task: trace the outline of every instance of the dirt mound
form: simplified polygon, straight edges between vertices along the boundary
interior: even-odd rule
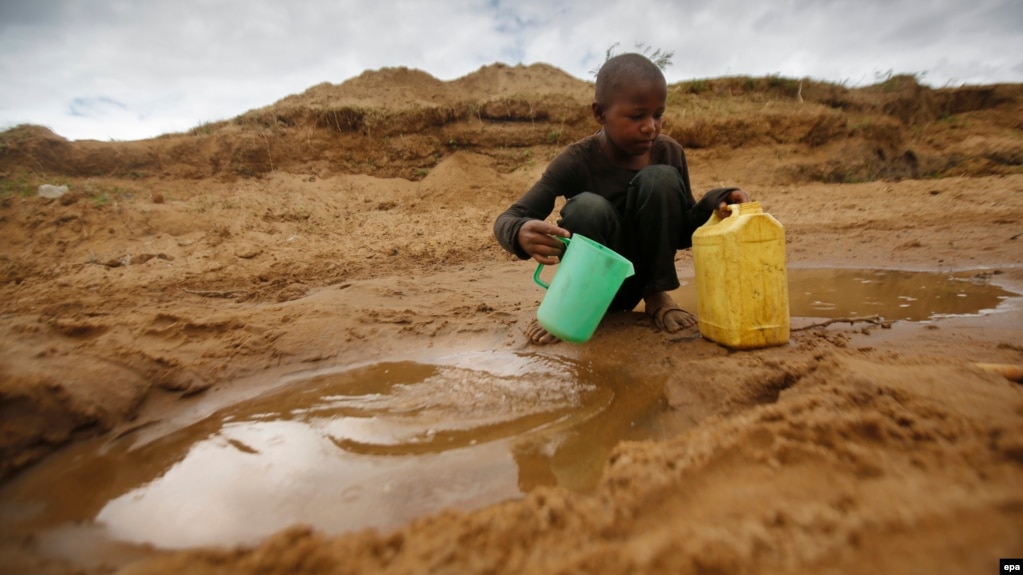
[[[324,83],[228,121],[208,124],[189,132],[138,142],[68,142],[40,127],[19,127],[0,134],[0,171],[26,170],[37,176],[218,178],[224,180],[260,176],[276,170],[321,176],[344,173],[419,180],[449,155],[465,148],[493,157],[510,172],[537,155],[548,157],[561,146],[595,130],[588,108],[593,86],[545,64],[509,67],[498,63],[447,83],[418,70],[392,68],[368,72],[338,85]],[[878,85],[855,89],[819,82],[778,78],[724,78],[671,85],[665,131],[690,149],[775,147],[779,160],[770,168],[776,182],[801,181],[849,182],[891,178],[1018,173],[1023,155],[1023,142],[997,135],[1018,128],[1023,114],[1023,89],[1014,85],[933,89],[918,84],[913,78],[898,76]],[[961,149],[961,142],[974,140],[970,150]]]
[[[451,82],[443,82],[423,71],[398,67],[365,72],[338,85],[325,83],[313,87],[301,94],[286,97],[269,108],[325,108],[349,106],[392,109],[420,106],[453,105],[467,100],[476,101],[498,97],[553,94],[575,95],[583,99],[592,97],[590,84],[581,81],[554,67],[544,64],[509,66],[502,64],[492,64]]]

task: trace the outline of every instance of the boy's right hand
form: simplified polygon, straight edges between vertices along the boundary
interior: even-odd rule
[[[566,245],[556,237],[570,238],[571,234],[568,230],[559,227],[542,220],[529,220],[520,227],[517,238],[519,245],[528,255],[541,264],[546,265],[554,265],[558,263]]]
[[[726,197],[719,205],[716,214],[719,219],[725,219],[731,215],[731,211],[728,207],[728,205],[746,203],[751,201],[750,197],[747,193],[740,189],[737,189],[730,192]]]

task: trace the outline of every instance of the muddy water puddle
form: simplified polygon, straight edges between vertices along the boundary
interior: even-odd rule
[[[868,269],[790,268],[788,272],[790,315],[794,317],[832,318],[854,318],[878,315],[888,320],[923,322],[942,318],[976,315],[992,312],[1006,300],[1020,296],[989,282],[992,273],[983,271],[950,273]],[[685,309],[696,309],[696,290],[691,280],[675,292],[675,298]]]
[[[166,433],[145,429],[117,438],[74,445],[26,471],[0,490],[0,524],[7,533],[35,533],[41,554],[66,557],[79,564],[120,563],[145,550],[144,544],[166,549],[253,543],[291,524],[310,524],[331,534],[371,527],[387,530],[444,508],[469,509],[517,497],[539,485],[560,485],[580,491],[594,486],[609,449],[631,432],[659,400],[659,384],[639,391],[621,371],[593,368],[590,364],[532,354],[480,352],[448,356],[432,361],[396,361],[294,376],[276,391],[219,410],[195,423]]]
[[[0,531],[8,540],[30,536],[41,554],[64,557],[82,565],[121,564],[150,550],[253,543],[291,524],[308,524],[331,534],[369,528],[390,529],[446,508],[467,510],[518,497],[539,485],[556,485],[583,492],[596,484],[608,452],[622,439],[642,439],[656,434],[645,427],[663,413],[662,381],[647,381],[625,358],[603,357],[591,362],[532,353],[469,352],[430,359],[392,361],[291,375],[270,392],[170,425],[167,421],[113,438],[100,438],[71,445],[0,487]],[[794,317],[852,317],[878,315],[894,320],[924,321],[987,313],[1017,295],[989,283],[987,273],[945,274],[877,270],[789,269],[790,310]],[[683,307],[695,308],[695,290],[690,282],[674,294]]]

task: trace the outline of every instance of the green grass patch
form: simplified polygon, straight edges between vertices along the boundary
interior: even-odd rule
[[[33,178],[30,173],[24,170],[20,170],[6,177],[0,178],[0,196],[7,198],[12,197],[28,197],[36,193],[37,187]]]

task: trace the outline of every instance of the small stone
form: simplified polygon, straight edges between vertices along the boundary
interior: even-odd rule
[[[256,245],[252,244],[244,244],[237,247],[235,251],[236,256],[243,259],[251,259],[263,253],[262,249]]]
[[[38,196],[46,198],[59,198],[68,192],[68,187],[65,185],[58,186],[49,184],[44,184],[39,186],[38,191]]]

